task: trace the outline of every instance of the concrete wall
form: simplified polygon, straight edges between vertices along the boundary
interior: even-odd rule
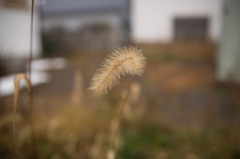
[[[223,31],[222,37],[220,41],[219,50],[217,60],[217,76],[219,80],[224,81],[228,80],[232,80],[240,84],[240,1],[238,0],[226,0],[226,3],[224,15]]]
[[[133,41],[142,43],[161,42],[171,42],[174,36],[173,27],[174,18],[178,17],[182,18],[189,17],[208,17],[210,21],[208,37],[210,40],[217,41],[220,35],[221,25],[222,8],[223,4],[223,0],[132,0],[131,7],[131,18],[132,22],[131,27],[131,36]]]

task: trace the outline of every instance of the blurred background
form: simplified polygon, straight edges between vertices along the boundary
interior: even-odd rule
[[[26,85],[22,79],[16,123],[16,145],[18,158],[28,159],[32,158],[53,159],[103,158],[112,159],[174,159],[178,158],[189,159],[240,159],[240,153],[240,28],[240,0],[234,0],[98,0],[35,0],[33,22],[33,53],[31,81],[33,86],[33,120],[36,143],[32,146],[30,113]],[[16,158],[13,146],[13,139],[12,135],[14,86],[13,79],[17,73],[27,73],[30,43],[31,0],[0,0],[0,155],[2,159]],[[121,47],[130,45],[137,46],[143,53],[147,60],[147,64],[142,77],[124,77],[109,94],[98,97],[92,97],[88,91],[89,84],[94,73],[108,54]],[[109,152],[109,133],[111,128],[110,124],[116,115],[116,110],[124,97],[129,86],[131,91],[124,110],[118,135],[117,149]],[[133,78],[133,83],[129,85],[130,78]]]

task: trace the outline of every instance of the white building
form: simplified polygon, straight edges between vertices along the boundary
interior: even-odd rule
[[[131,0],[131,37],[133,41],[139,43],[166,42],[170,42],[174,40],[186,40],[191,39],[217,41],[220,35],[221,29],[222,18],[223,0]]]
[[[31,1],[27,0],[0,0],[0,57],[3,58],[12,59],[27,58],[29,57],[30,39],[30,25],[31,17],[30,19],[31,11],[30,13],[31,7]],[[33,57],[36,57],[40,55],[41,51],[41,41],[40,36],[38,12],[35,12],[34,20],[33,41]]]

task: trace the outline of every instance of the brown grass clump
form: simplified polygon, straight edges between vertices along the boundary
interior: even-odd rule
[[[31,83],[29,79],[26,74],[17,74],[14,79],[14,88],[15,86],[14,95],[14,114],[13,129],[13,139],[14,145],[15,147],[16,135],[16,126],[15,121],[16,123],[16,117],[18,102],[19,93],[20,87],[19,89],[20,80],[23,79],[26,81],[28,89],[28,91],[30,98],[32,98],[31,95],[32,88],[31,87]]]
[[[33,105],[32,100],[32,91],[31,82],[29,78],[28,78],[26,74],[25,74],[19,73],[21,74],[17,74],[14,79],[14,88],[15,86],[14,95],[14,112],[13,129],[13,144],[15,152],[16,153],[17,153],[16,138],[16,119],[18,103],[19,93],[20,89],[19,85],[22,78],[23,79],[26,81],[28,90],[29,100],[29,106],[30,118],[31,136],[32,143],[33,147],[34,154],[36,157],[36,142],[34,132],[32,117],[32,109]]]
[[[108,90],[115,86],[118,80],[123,76],[127,74],[129,74],[133,76],[136,75],[141,75],[145,66],[145,58],[142,54],[141,51],[134,47],[125,47],[122,49],[120,49],[114,52],[106,58],[102,65],[102,68],[98,70],[92,79],[91,85],[89,89],[96,95],[104,94],[108,92]]]

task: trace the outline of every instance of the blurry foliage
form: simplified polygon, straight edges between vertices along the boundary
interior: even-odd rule
[[[43,55],[46,56],[56,56],[69,54],[68,55],[71,53],[82,51],[80,52],[100,52],[112,50],[113,48],[115,49],[119,42],[119,36],[114,28],[104,23],[99,23],[95,24],[87,25],[83,27],[73,31],[67,30],[63,27],[53,28],[42,33]]]
[[[216,158],[221,159],[238,159],[240,152],[240,143],[238,135],[240,132],[239,126],[233,129],[226,126],[216,126],[205,127],[199,130],[191,130],[183,129],[179,130],[160,123],[160,120],[155,116],[150,117],[149,115],[147,120],[142,116],[130,121],[125,121],[122,124],[121,136],[122,144],[117,156],[118,159],[137,159],[154,158],[158,159],[157,155],[162,155],[169,159],[182,158],[187,158],[188,154],[193,154],[199,158],[206,159]],[[70,106],[42,114],[37,115],[36,125],[38,146],[38,154],[39,158],[49,159],[56,158],[66,158],[70,159],[79,158],[88,158],[88,153],[96,135],[103,132],[107,133],[106,128],[107,125],[111,116],[107,117],[105,116],[107,112],[111,112],[112,110],[97,108],[97,110],[75,107]],[[1,117],[1,121],[6,121],[0,123],[0,153],[2,159],[12,158],[12,132],[11,117],[6,115]],[[18,142],[22,156],[27,159],[32,157],[29,126],[27,120],[19,118],[17,123],[18,135]],[[103,150],[107,148],[107,144],[102,144],[102,148]],[[104,140],[107,141],[107,134]]]
[[[0,59],[0,77],[4,76],[6,73],[6,65],[5,61],[1,56]]]
[[[145,44],[140,45],[140,49],[141,47],[146,54],[146,56],[152,64],[155,64],[163,62],[180,62],[178,61],[185,62],[204,62],[208,64],[213,63],[214,58],[215,54],[215,45],[217,45],[213,43],[199,42],[172,42],[174,43],[166,44],[161,44],[143,45]]]
[[[8,59],[6,53],[3,51],[2,50],[0,47],[0,77],[1,77],[7,74],[7,67]]]
[[[190,46],[185,45],[167,46],[162,47],[160,46],[151,47],[145,46],[140,47],[148,58],[148,67],[143,77],[145,81],[140,81],[143,85],[143,94],[137,104],[133,106],[133,117],[129,120],[123,120],[121,128],[121,147],[117,155],[117,159],[176,159],[180,158],[187,159],[240,159],[240,149],[239,102],[239,89],[235,85],[231,87],[210,85],[199,94],[198,90],[186,92],[170,93],[165,93],[163,89],[159,89],[160,81],[154,81],[148,77],[158,75],[161,73],[153,70],[164,63],[184,62],[189,62],[193,63],[202,62],[213,62],[214,57],[212,44],[206,46],[199,44],[195,44]],[[89,158],[89,150],[93,144],[96,134],[103,134],[102,154],[98,159],[105,158],[105,151],[108,146],[107,142],[109,123],[112,118],[116,104],[121,100],[120,91],[116,89],[109,95],[102,97],[101,99],[85,98],[83,104],[79,105],[72,104],[69,99],[70,90],[66,92],[66,87],[70,87],[72,79],[69,75],[69,69],[59,72],[63,78],[60,78],[54,81],[49,85],[39,87],[35,89],[35,120],[38,148],[38,156],[42,159],[66,159]],[[12,116],[7,113],[11,112],[12,97],[8,97],[8,104],[1,104],[2,108],[0,114],[0,159],[11,159],[13,151],[12,146]],[[23,115],[18,119],[17,127],[20,150],[24,159],[31,159],[31,147],[29,125],[24,108],[24,103],[21,104],[19,112]],[[95,55],[86,53],[81,59],[75,56],[73,58],[76,67],[83,70],[83,76],[87,81],[95,70],[96,64],[101,62],[102,54]],[[192,123],[196,124],[197,129],[186,127],[180,125],[182,118],[177,118],[172,121],[162,118],[164,107],[171,106],[171,101],[177,100],[174,106],[182,110],[184,115],[187,119],[187,124]],[[205,114],[198,119],[203,124],[199,126],[197,122],[187,114],[189,107],[194,106],[200,101],[200,105],[203,100],[209,101],[202,104],[208,104],[202,108]],[[52,55],[60,48],[55,47],[56,44],[50,38],[49,54]],[[64,33],[60,30],[56,32],[58,43],[62,43],[61,37]],[[194,98],[193,103],[186,102],[194,97],[197,91],[197,98]],[[212,94],[207,98],[200,97],[206,93]],[[55,88],[49,86],[60,81],[60,85],[54,85]],[[173,112],[177,109],[172,106],[169,110]],[[212,105],[213,110],[204,110]],[[205,116],[208,112],[210,115],[209,119]],[[189,67],[194,68],[184,63],[184,66]],[[188,98],[182,98],[188,94]],[[179,111],[173,115],[178,115]],[[25,97],[23,93],[21,97]],[[195,107],[190,110],[197,109]],[[49,89],[52,89],[49,94]]]
[[[86,26],[82,29],[83,33],[85,31],[90,31],[94,33],[104,32],[105,31],[109,31],[109,29],[111,29],[108,25],[103,23],[99,23],[99,24],[90,25]]]
[[[54,56],[58,55],[58,56],[62,54],[67,48],[67,44],[63,41],[65,34],[66,34],[64,29],[60,28],[55,28],[45,33],[42,33],[42,38],[43,52],[43,56]]]
[[[232,130],[225,127],[218,127],[214,126],[210,128],[204,128],[198,131],[188,130],[181,130],[169,129],[168,127],[159,125],[158,126],[152,121],[144,124],[144,120],[140,120],[142,121],[136,125],[134,129],[125,127],[122,132],[123,140],[123,144],[121,149],[118,154],[120,159],[131,159],[135,158],[139,159],[150,158],[155,158],[159,151],[166,153],[167,158],[173,158],[171,159],[180,158],[186,158],[187,155],[192,153],[199,157],[197,158],[208,159],[214,158],[225,159],[230,158],[235,159],[239,158],[240,150],[240,141],[234,141],[236,143],[232,143],[236,136],[234,136]],[[240,132],[240,127],[234,131]]]
[[[179,59],[175,57],[174,57],[171,52],[167,51],[169,50],[163,50],[165,51],[155,52],[157,53],[153,52],[146,55],[148,60],[149,60],[154,63],[165,62],[177,61]]]

